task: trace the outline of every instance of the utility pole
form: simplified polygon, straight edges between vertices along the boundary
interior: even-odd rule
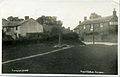
[[[58,44],[61,45],[61,39],[62,41],[61,34],[61,27],[59,30],[59,40]]]
[[[59,21],[59,28],[58,26],[59,30],[59,40],[58,45],[61,45],[62,44],[61,40],[62,42],[62,23],[63,25],[62,21]]]
[[[95,33],[94,28],[94,23],[93,25],[93,46],[95,43],[95,38],[94,31]]]

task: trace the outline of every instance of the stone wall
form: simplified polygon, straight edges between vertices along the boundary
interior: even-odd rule
[[[110,34],[108,35],[94,35],[94,40],[97,42],[112,42],[116,43],[118,38],[118,36],[114,34]],[[93,40],[93,35],[88,35],[86,36],[85,34],[84,39],[84,41],[87,42],[92,42]]]

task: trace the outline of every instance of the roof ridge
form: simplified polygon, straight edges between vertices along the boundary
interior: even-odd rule
[[[108,16],[96,18],[83,21],[80,25],[82,25],[94,23],[98,23],[107,22],[111,20],[113,16],[111,15],[112,16]]]
[[[21,21],[12,21],[4,20],[3,18],[2,23],[3,25],[4,21],[7,21],[7,25],[5,26],[18,26],[22,24],[27,22],[32,19],[32,20],[37,21],[35,19],[31,18],[29,18],[29,19]]]
[[[100,17],[92,19],[88,19],[91,20],[95,20],[104,18],[109,17],[114,17],[112,15],[110,16]],[[87,20],[86,19],[86,21],[87,21]]]
[[[32,18],[29,18],[29,19],[21,21],[20,25],[21,24],[22,24],[26,22],[27,22],[32,19],[32,20],[36,20]]]

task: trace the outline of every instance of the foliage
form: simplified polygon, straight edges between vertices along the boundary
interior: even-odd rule
[[[42,16],[37,19],[37,20],[40,24],[44,25],[42,24],[51,25],[56,25],[61,26],[62,25],[62,21],[56,19],[58,18],[54,16]]]
[[[78,40],[79,38],[78,34],[74,32],[70,32],[72,33],[63,34],[62,38],[64,39],[62,40],[72,40],[70,41],[74,40]]]
[[[13,36],[8,35],[7,36],[3,30],[2,31],[2,41],[6,41],[15,40],[11,37]]]
[[[11,16],[6,19],[9,21],[23,21],[25,19],[20,19],[17,17],[16,17]]]
[[[59,34],[55,34],[53,35],[52,33],[52,35],[49,33],[41,33],[40,32],[39,37],[32,36],[26,37],[21,37],[20,39],[12,40],[8,40],[4,41],[3,39],[3,45],[10,45],[8,44],[13,45],[26,44],[28,44],[33,43],[31,44],[36,43],[58,43],[59,38]],[[71,42],[69,41],[74,42],[78,40],[78,35],[76,33],[70,32],[72,33],[62,34],[62,41],[68,41]]]
[[[55,35],[59,34],[60,30],[61,29],[57,27],[53,27],[50,33],[51,35]]]

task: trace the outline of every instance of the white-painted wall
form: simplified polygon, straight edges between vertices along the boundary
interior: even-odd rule
[[[42,33],[43,31],[43,26],[33,19],[30,19],[24,23],[20,26],[20,31],[19,31],[21,36],[26,36],[27,33]]]

